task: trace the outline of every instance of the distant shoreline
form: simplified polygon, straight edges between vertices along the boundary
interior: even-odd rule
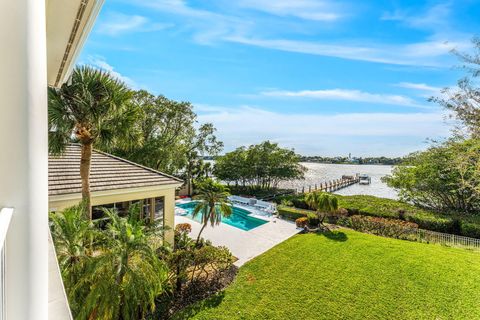
[[[366,165],[364,166],[373,165],[377,165],[394,166],[398,164],[378,163],[361,163],[343,162],[328,162],[310,161],[302,161],[302,160],[299,162],[304,163],[311,163],[326,164],[330,164],[349,165]]]

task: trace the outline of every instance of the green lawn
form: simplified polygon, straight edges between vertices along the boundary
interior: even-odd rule
[[[476,319],[480,319],[480,253],[464,250],[379,237],[347,230],[343,230],[331,236],[312,234],[298,235],[277,246],[243,266],[236,280],[225,292],[197,304],[177,315],[176,319],[318,319]]]

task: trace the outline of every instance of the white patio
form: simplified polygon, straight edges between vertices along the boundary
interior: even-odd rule
[[[240,266],[255,257],[267,251],[276,245],[282,242],[301,231],[302,230],[296,228],[295,224],[275,217],[262,217],[255,215],[252,216],[270,221],[249,231],[245,231],[223,223],[213,228],[209,225],[203,230],[202,237],[209,240],[216,246],[225,246],[229,248],[234,256],[238,258],[234,265]],[[187,217],[175,215],[175,225],[181,223],[189,223],[192,227],[191,237],[196,238],[201,227],[201,224]]]

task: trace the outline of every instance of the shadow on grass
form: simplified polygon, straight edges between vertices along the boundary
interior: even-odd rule
[[[333,231],[318,232],[315,234],[319,235],[324,236],[329,239],[335,241],[340,242],[344,242],[348,240],[348,236],[344,232],[335,230]]]
[[[190,318],[194,316],[198,313],[202,311],[217,307],[223,300],[225,295],[225,291],[221,291],[213,296],[206,299],[193,304],[180,311],[171,317],[170,319],[175,320],[186,319]]]

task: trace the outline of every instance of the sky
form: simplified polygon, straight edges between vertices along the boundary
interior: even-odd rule
[[[304,155],[343,156],[400,156],[428,147],[428,139],[442,139],[448,136],[450,128],[443,109],[427,99],[432,96],[440,96],[442,88],[454,86],[464,74],[451,50],[467,51],[471,49],[471,39],[480,28],[480,1],[439,1],[377,0],[373,1],[337,0],[209,0],[106,0],[78,62],[107,70],[135,89],[144,89],[176,100],[189,101],[193,104],[200,123],[212,122],[217,129],[217,136],[225,143],[225,153],[241,146],[271,140]]]

